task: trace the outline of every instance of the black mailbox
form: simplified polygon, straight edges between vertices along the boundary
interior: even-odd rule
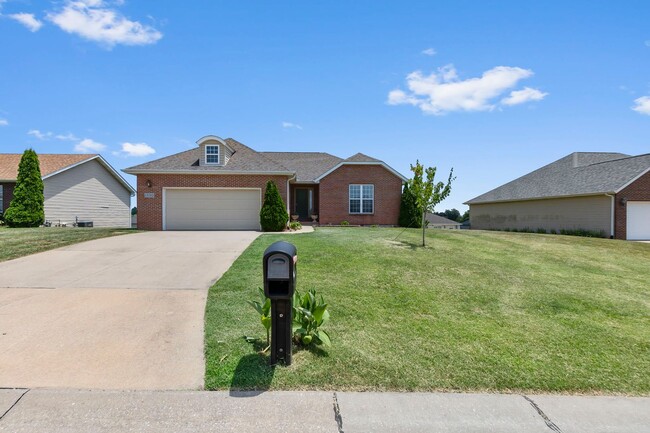
[[[297,251],[293,244],[282,241],[278,241],[269,246],[264,253],[263,266],[264,291],[266,296],[271,299],[271,366],[281,361],[286,365],[290,365],[292,360],[292,329],[293,311],[292,300],[296,285]]]
[[[265,295],[271,299],[291,299],[295,290],[296,284],[296,270],[297,252],[296,248],[293,244],[282,241],[278,241],[269,246],[265,251],[263,264],[264,274],[264,287]]]

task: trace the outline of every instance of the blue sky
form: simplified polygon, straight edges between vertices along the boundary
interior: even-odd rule
[[[59,1],[0,0],[0,152],[21,152],[30,146],[40,153],[99,152],[119,169],[188,149],[199,137],[210,134],[234,138],[258,150],[291,151],[325,151],[345,158],[359,151],[381,159],[409,177],[409,164],[417,160],[438,167],[438,179],[444,179],[452,166],[457,177],[451,195],[437,210],[454,207],[464,211],[464,201],[574,151],[611,151],[633,154],[650,153],[650,1],[595,2],[585,1],[324,2],[110,1],[95,0]]]

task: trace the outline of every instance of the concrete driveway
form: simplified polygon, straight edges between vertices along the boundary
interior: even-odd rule
[[[254,232],[148,232],[91,241],[6,262],[0,264],[0,387],[48,387],[126,389],[200,389],[203,385],[204,366],[203,351],[203,320],[207,290],[260,233]]]

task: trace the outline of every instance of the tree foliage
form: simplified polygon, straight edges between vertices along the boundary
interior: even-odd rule
[[[276,185],[273,181],[270,180],[267,182],[263,205],[260,212],[260,221],[263,231],[283,231],[286,227],[289,217],[287,210]]]
[[[414,196],[417,205],[421,213],[422,231],[422,246],[425,246],[425,235],[426,225],[425,223],[426,213],[433,213],[435,205],[447,198],[451,191],[451,185],[455,178],[453,175],[453,167],[451,170],[446,184],[442,182],[435,182],[436,167],[429,167],[425,169],[423,165],[417,160],[415,165],[411,165],[410,168],[413,173],[413,178],[408,181],[409,188]],[[426,173],[426,181],[424,178]]]
[[[400,207],[399,224],[402,227],[420,228],[422,223],[420,218],[421,214],[420,210],[418,208],[415,197],[409,188],[408,182],[404,187],[401,199]]]
[[[17,180],[12,199],[9,207],[5,212],[4,217],[7,224],[12,227],[37,227],[44,223],[44,187],[41,175],[38,156],[34,150],[29,149],[24,152],[19,165]]]
[[[436,212],[435,214],[451,220],[454,221],[458,222],[462,222],[463,221],[460,213],[461,212],[454,208],[450,209],[448,209],[443,212]]]

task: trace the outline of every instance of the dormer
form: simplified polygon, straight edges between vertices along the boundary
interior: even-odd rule
[[[222,166],[226,165],[231,157],[234,154],[234,150],[220,137],[212,135],[208,135],[203,137],[197,141],[200,150],[199,165],[202,166]]]

